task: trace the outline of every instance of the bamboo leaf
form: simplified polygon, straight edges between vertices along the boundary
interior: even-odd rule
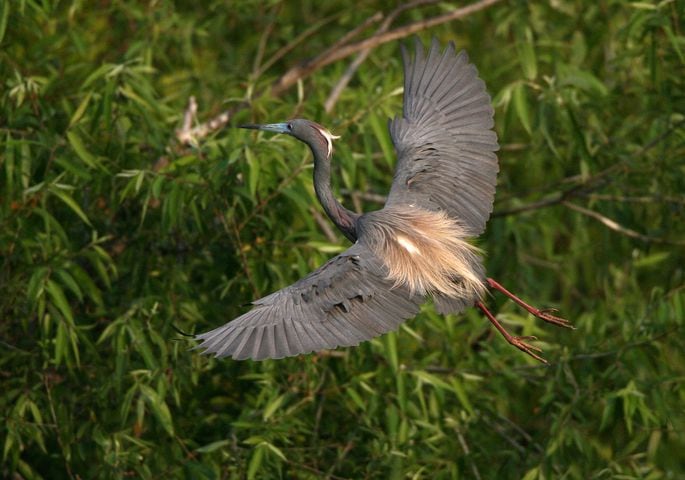
[[[517,115],[522,125],[528,134],[532,134],[532,123],[530,111],[526,96],[525,85],[520,83],[512,90],[512,102]]]
[[[219,441],[212,442],[201,447],[195,449],[195,452],[202,453],[210,453],[223,448],[230,445],[231,442],[228,440],[221,440]]]
[[[74,324],[73,312],[61,287],[56,282],[49,278],[46,283],[46,289],[52,302],[64,317],[70,325]]]
[[[70,119],[69,128],[75,125],[80,121],[88,106],[92,97],[93,93],[94,92],[90,91],[85,96]]]
[[[79,135],[75,130],[69,130],[66,134],[69,142],[79,158],[89,167],[94,169],[99,166],[95,156],[90,153],[87,149],[82,139]]]
[[[8,22],[10,11],[10,3],[10,1],[2,2],[0,6],[0,43],[2,43],[4,38]]]
[[[173,423],[171,413],[167,405],[162,398],[158,395],[156,391],[146,385],[139,385],[140,392],[141,392],[152,412],[160,423],[160,424],[170,436],[174,435]]]
[[[59,199],[77,215],[83,222],[92,227],[90,221],[79,205],[75,201],[72,196],[62,190],[55,188],[54,189],[52,185],[48,190]]]
[[[535,52],[532,30],[526,26],[517,43],[517,47],[519,56],[519,60],[525,76],[528,80],[534,80],[537,76],[537,60]]]
[[[261,469],[264,455],[264,449],[261,445],[257,445],[253,450],[252,455],[250,459],[248,467],[247,476],[248,480],[252,480],[258,478],[257,475]]]

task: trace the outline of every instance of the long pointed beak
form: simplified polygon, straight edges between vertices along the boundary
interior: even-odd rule
[[[283,123],[263,124],[249,124],[239,125],[239,128],[253,129],[272,132],[289,134],[290,130],[288,127],[288,123],[284,122]]]

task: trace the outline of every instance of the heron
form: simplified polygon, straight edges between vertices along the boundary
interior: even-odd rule
[[[437,312],[443,315],[459,313],[472,306],[478,308],[509,343],[539,361],[546,363],[540,348],[530,343],[538,339],[533,336],[516,336],[509,333],[484,304],[485,294],[491,290],[501,292],[537,318],[554,325],[573,328],[570,322],[553,314],[553,310],[534,308],[486,275],[481,250],[472,243],[483,232],[492,211],[499,167],[496,152],[499,148],[494,126],[494,110],[484,82],[464,51],[457,52],[453,41],[444,50],[435,38],[426,53],[420,40],[416,39],[414,56],[401,46],[404,73],[403,114],[388,121],[389,132],[397,154],[395,174],[383,209],[362,214],[348,210],[336,199],[331,186],[331,160],[335,135],[319,124],[303,118],[280,123],[240,125],[244,128],[289,135],[308,145],[314,159],[313,182],[316,195],[328,217],[353,245],[299,281],[252,303],[252,309],[222,326],[196,336],[204,353],[241,360],[276,359],[341,347],[350,347],[397,329],[403,322],[416,316],[422,304],[431,296]]]

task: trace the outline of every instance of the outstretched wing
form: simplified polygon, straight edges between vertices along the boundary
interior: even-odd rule
[[[386,279],[387,273],[381,262],[363,245],[355,244],[348,250],[333,258],[317,270],[294,284],[254,302],[254,309],[215,330],[195,336],[203,342],[197,347],[218,357],[231,356],[236,359],[252,359],[281,358],[341,346],[353,346],[397,328],[404,321],[416,315],[423,298],[412,297],[406,289],[393,287],[393,282]]]
[[[387,204],[412,204],[431,210],[441,209],[460,221],[471,236],[482,233],[492,210],[498,169],[497,158],[494,152],[499,148],[493,126],[493,109],[484,83],[479,77],[475,66],[470,63],[464,50],[456,54],[453,42],[441,54],[438,42],[434,39],[426,58],[421,42],[417,38],[415,58],[410,59],[406,49],[402,47],[405,79],[403,117],[391,120],[389,124],[390,133],[398,155],[396,171]]]

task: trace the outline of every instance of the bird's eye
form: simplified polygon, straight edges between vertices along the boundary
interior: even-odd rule
[[[292,131],[292,124],[290,123],[287,124],[287,129],[290,131]]]

